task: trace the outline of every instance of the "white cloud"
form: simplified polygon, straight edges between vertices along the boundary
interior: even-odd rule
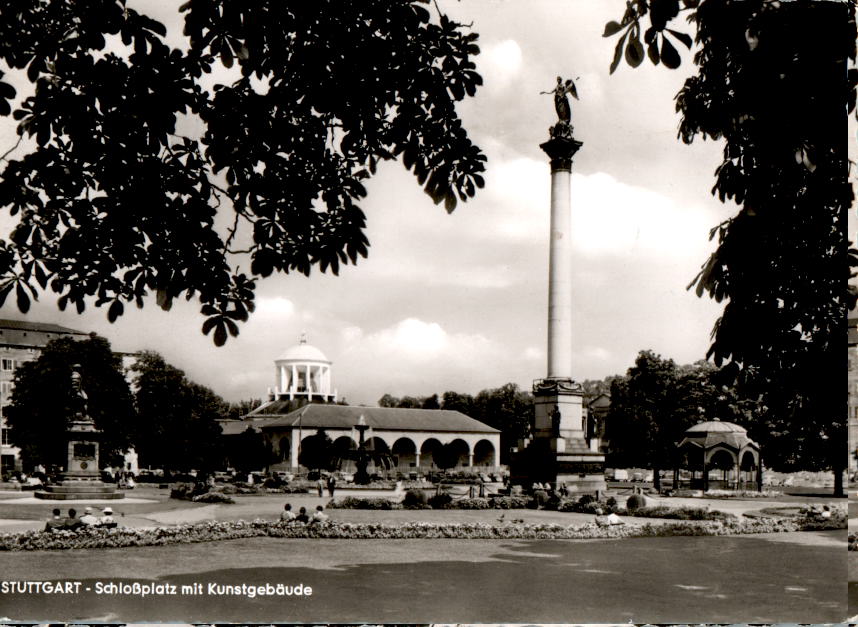
[[[253,318],[277,318],[282,320],[290,318],[295,313],[295,307],[292,301],[282,297],[276,297],[272,298],[261,298],[256,301],[256,308]]]
[[[522,64],[522,52],[518,43],[511,38],[488,46],[479,59],[479,70],[484,77],[486,86],[490,88],[495,86],[506,87],[519,72]]]
[[[650,256],[700,259],[701,250],[708,248],[708,231],[715,220],[712,215],[700,206],[681,206],[663,194],[621,182],[606,173],[598,172],[588,175],[573,173],[571,185],[572,238],[576,253],[594,256],[644,254]],[[493,234],[509,241],[547,242],[550,219],[549,171],[547,164],[527,157],[492,164],[488,174],[488,189],[497,208]]]

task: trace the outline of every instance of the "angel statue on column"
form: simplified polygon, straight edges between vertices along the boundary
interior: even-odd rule
[[[564,82],[562,78],[558,75],[556,87],[551,91],[544,91],[539,93],[544,94],[553,94],[556,112],[560,121],[569,124],[571,120],[571,106],[566,94],[570,94],[576,99],[578,99],[577,91],[574,83],[572,79],[568,79]]]

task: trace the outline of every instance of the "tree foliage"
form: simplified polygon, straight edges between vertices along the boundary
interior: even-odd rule
[[[625,376],[613,378],[611,389],[611,404],[607,418],[608,438],[610,442],[609,464],[621,467],[646,467],[655,470],[672,468],[676,455],[675,444],[680,441],[685,430],[699,421],[717,419],[736,423],[749,429],[749,435],[761,444],[765,455],[768,443],[760,416],[762,409],[758,399],[742,396],[734,386],[723,384],[723,374],[709,362],[701,361],[685,366],[677,366],[673,360],[663,358],[650,350],[639,352],[633,367],[629,368]],[[658,473],[654,471],[654,481],[659,482]]]
[[[102,465],[117,464],[122,465],[121,457],[131,444],[134,413],[131,393],[123,373],[121,359],[113,353],[107,339],[92,335],[89,339],[79,340],[63,337],[49,342],[36,360],[22,363],[16,369],[11,404],[4,410],[10,431],[12,444],[20,448],[25,467],[30,468],[36,465],[55,466],[61,468],[65,465],[67,452],[67,429],[73,416],[82,407],[72,385],[72,365],[80,365],[81,387],[86,395],[86,412],[102,432],[100,442],[100,461]]]
[[[135,443],[141,466],[163,468],[165,473],[195,469],[207,471],[216,469],[221,462],[220,427],[215,420],[227,417],[227,403],[208,388],[188,380],[183,371],[169,364],[158,353],[146,351],[140,354],[131,369],[134,374],[135,400],[138,416]]]
[[[299,455],[299,464],[300,464],[312,470],[333,470],[336,452],[333,442],[324,429],[319,429],[317,433],[304,439],[301,443],[301,447]]]
[[[771,431],[795,441],[795,455],[775,458],[792,466],[813,467],[822,459],[835,470],[844,468],[845,413],[840,378],[845,365],[846,313],[855,306],[856,296],[847,283],[858,260],[846,237],[846,218],[853,199],[846,149],[846,112],[854,111],[858,69],[846,65],[856,58],[855,3],[751,0],[637,0],[630,2],[621,22],[606,25],[605,37],[625,31],[616,48],[613,69],[619,61],[621,47],[634,40],[648,17],[651,26],[644,31],[645,41],[675,33],[667,26],[684,11],[695,28],[697,74],[687,79],[676,100],[681,117],[679,136],[687,144],[697,136],[724,141],[724,156],[712,191],[722,202],[734,201],[739,213],[714,228],[709,236],[719,244],[690,285],[700,297],[705,293],[726,305],[714,328],[708,356],[744,384],[764,395]],[[631,66],[639,65],[636,53],[625,52]],[[676,67],[679,59],[668,60],[660,49],[665,66]]]
[[[253,310],[256,279],[280,272],[332,271],[367,254],[364,213],[359,205],[379,162],[400,158],[429,196],[450,211],[482,187],[485,156],[470,141],[455,111],[455,103],[473,94],[482,81],[471,58],[479,52],[476,33],[442,15],[433,16],[418,0],[376,0],[359,3],[191,0],[180,6],[186,40],[182,49],[169,46],[165,25],[117,0],[6,1],[0,7],[0,58],[35,90],[12,113],[13,86],[0,81],[0,114],[19,119],[18,134],[34,139],[37,149],[6,164],[0,175],[0,206],[20,218],[9,239],[0,243],[0,303],[14,291],[20,310],[26,312],[41,287],[57,293],[59,307],[105,306],[111,322],[132,302],[141,308],[148,293],[166,310],[179,295],[200,301],[204,332],[221,346]]]
[[[249,425],[246,430],[230,439],[228,446],[227,454],[230,466],[243,473],[264,469],[275,459],[272,449],[262,434]]]

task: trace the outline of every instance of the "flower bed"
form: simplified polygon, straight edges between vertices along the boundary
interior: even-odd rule
[[[425,509],[431,507],[435,509],[522,509],[528,507],[532,500],[528,497],[505,496],[485,498],[481,497],[452,499],[448,494],[435,495],[428,499],[421,500],[416,497],[409,499],[407,495],[401,504],[383,497],[365,497],[349,496],[329,502],[328,507],[334,509],[367,509],[371,510],[414,509]]]
[[[765,490],[761,491],[747,490],[709,490],[701,495],[702,498],[713,498],[717,499],[726,498],[739,498],[743,499],[754,498],[768,498],[779,497],[783,495],[783,491],[773,490]]]
[[[566,526],[554,524],[427,523],[415,522],[401,524],[337,523],[310,525],[258,520],[248,521],[210,522],[144,529],[123,528],[105,529],[84,529],[77,532],[51,532],[31,531],[14,534],[0,534],[0,550],[50,550],[116,548],[193,543],[256,537],[342,539],[428,539],[448,538],[463,539],[601,539],[635,537],[703,536],[748,534],[846,528],[846,518],[838,516],[821,521],[802,518],[786,519],[761,518],[757,519],[717,521],[686,521],[662,524],[600,526],[594,523]]]
[[[736,517],[732,514],[727,513],[717,510],[710,510],[706,508],[684,507],[672,507],[663,505],[639,507],[629,511],[620,511],[619,513],[630,516],[641,517],[686,520],[728,520]]]

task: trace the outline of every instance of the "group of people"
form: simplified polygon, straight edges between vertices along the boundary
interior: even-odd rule
[[[330,517],[324,513],[324,509],[322,505],[318,505],[315,512],[310,516],[307,512],[305,507],[301,506],[297,515],[292,511],[292,507],[290,503],[286,503],[283,511],[280,516],[281,521],[289,523],[316,524],[327,522]]]
[[[569,491],[565,484],[561,482],[556,484],[553,488],[550,482],[541,483],[535,482],[532,486],[532,491],[543,490],[550,493],[555,491],[558,496],[565,498],[569,496]]]
[[[92,507],[86,507],[82,516],[78,517],[77,512],[74,508],[68,509],[68,516],[62,516],[60,508],[53,509],[51,518],[46,521],[44,531],[48,532],[59,531],[74,531],[86,527],[115,528],[117,524],[113,516],[113,511],[111,507],[105,507],[102,511],[100,516],[96,516]]]
[[[336,479],[333,475],[329,475],[326,481],[320,476],[317,482],[317,489],[319,497],[323,497],[325,488],[326,486],[330,497],[333,499],[337,483]]]

